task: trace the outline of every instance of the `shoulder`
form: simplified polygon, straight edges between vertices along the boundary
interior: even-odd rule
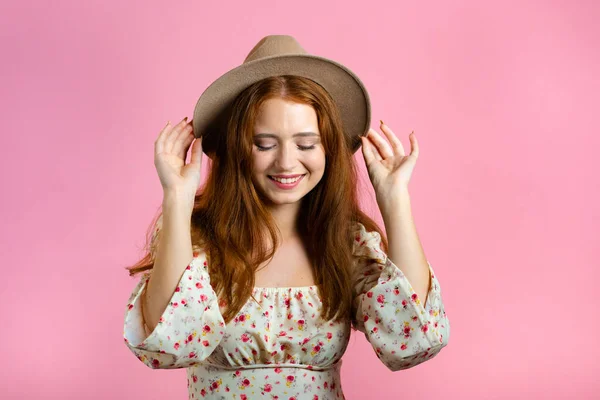
[[[383,259],[385,256],[381,247],[381,237],[378,231],[368,231],[362,223],[355,221],[353,228],[354,239],[353,242],[353,255],[359,257],[366,257],[374,259]]]

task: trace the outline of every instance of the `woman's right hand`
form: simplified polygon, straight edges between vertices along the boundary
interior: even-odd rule
[[[190,200],[192,205],[200,181],[202,161],[202,149],[201,138],[195,139],[193,132],[192,121],[187,122],[187,117],[173,127],[169,122],[163,129],[155,142],[154,162],[165,195],[173,194],[180,198]],[[188,151],[192,142],[194,142],[192,149],[190,162],[186,165],[185,162]]]

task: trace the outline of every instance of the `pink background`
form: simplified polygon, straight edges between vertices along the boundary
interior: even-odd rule
[[[348,399],[551,399],[600,397],[598,258],[600,206],[598,151],[600,7],[595,1],[428,2],[368,1],[237,2],[91,1],[18,1],[2,3],[0,14],[2,131],[2,258],[0,344],[0,396],[4,399],[184,399],[187,395],[185,370],[153,371],[138,361],[122,342],[124,306],[135,282],[123,268],[141,257],[144,234],[162,199],[161,187],[153,165],[153,141],[167,121],[191,117],[197,97],[217,76],[238,65],[258,39],[273,33],[293,34],[309,52],[342,61],[362,78],[372,96],[374,128],[382,118],[410,149],[408,135],[414,128],[421,152],[410,186],[415,220],[423,246],[438,275],[452,331],[450,343],[436,358],[415,368],[392,374],[381,364],[362,335],[355,335],[344,359],[343,386]],[[381,222],[369,184],[363,198],[371,215]]]

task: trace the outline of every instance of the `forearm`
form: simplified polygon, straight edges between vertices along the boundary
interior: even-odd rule
[[[143,313],[146,324],[150,331],[154,330],[162,314],[166,308],[187,266],[191,261],[193,257],[190,228],[191,220],[191,214],[186,200],[182,199],[175,193],[166,193],[163,198],[162,213],[162,226],[155,255],[155,260],[151,277],[144,292]]]
[[[425,303],[430,284],[430,275],[426,257],[419,239],[412,214],[410,199],[408,189],[404,188],[400,193],[392,199],[378,201],[386,229],[386,233],[389,245],[388,256],[391,260],[404,274],[414,289],[422,303]]]

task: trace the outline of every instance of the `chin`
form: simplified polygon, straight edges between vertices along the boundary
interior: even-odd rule
[[[301,201],[302,199],[308,192],[296,193],[277,193],[272,191],[268,191],[266,197],[271,204],[278,205],[292,204]]]

